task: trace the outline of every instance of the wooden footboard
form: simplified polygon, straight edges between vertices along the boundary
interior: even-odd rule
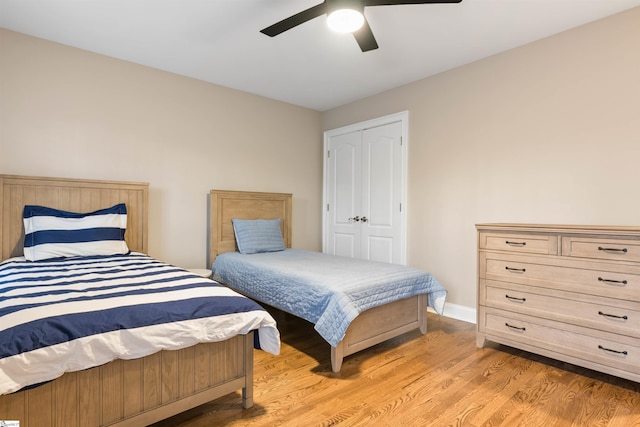
[[[367,310],[354,319],[347,330],[345,337],[337,346],[331,348],[331,363],[333,372],[339,372],[341,368],[344,357],[415,329],[419,328],[422,333],[426,334],[427,320],[427,294],[420,295],[400,300]]]
[[[175,351],[162,351],[141,359],[127,360],[117,360],[101,366],[77,372],[68,373],[53,381],[36,388],[0,397],[0,420],[20,420],[20,427],[40,427],[143,426],[159,421],[242,388],[244,408],[253,406],[253,333],[241,335],[222,342],[206,343]]]

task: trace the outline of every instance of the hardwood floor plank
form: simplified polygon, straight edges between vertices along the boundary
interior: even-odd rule
[[[329,347],[317,334],[310,323],[273,310],[283,339],[281,355],[275,356],[259,351],[255,351],[254,392],[255,407],[242,409],[240,392],[232,394],[159,423],[154,427],[255,426],[483,426],[600,426],[611,427],[640,425],[640,384],[496,344],[479,349],[475,345],[475,325],[430,314],[427,335],[411,332],[346,358],[339,374],[331,371]]]

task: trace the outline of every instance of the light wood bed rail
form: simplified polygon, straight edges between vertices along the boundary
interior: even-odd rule
[[[211,265],[218,254],[237,250],[232,223],[232,218],[247,219],[271,219],[280,218],[285,246],[291,248],[292,220],[292,193],[272,193],[218,190],[210,190],[209,265]],[[367,310],[354,319],[347,330],[344,339],[336,346],[331,346],[331,364],[333,372],[339,372],[344,357],[415,329],[419,329],[425,335],[427,326],[427,295],[424,294],[400,300]]]
[[[253,402],[253,334],[237,336],[223,342],[205,343],[175,351],[162,351],[140,359],[128,360],[116,360],[101,366],[81,371],[68,373],[42,386],[0,397],[0,420],[20,420],[20,427],[43,427],[140,426],[150,424],[241,389],[243,407],[251,407]],[[122,202],[126,203],[128,212],[128,224],[125,236],[129,249],[147,253],[148,229],[148,183],[139,183],[0,175],[0,233],[2,260],[21,255],[24,236],[22,211],[25,204],[36,204],[77,212],[90,212]]]

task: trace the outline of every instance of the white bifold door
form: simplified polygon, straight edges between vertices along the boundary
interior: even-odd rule
[[[405,264],[404,212],[403,207],[405,188],[405,163],[403,135],[403,120],[397,120],[386,123],[367,123],[368,127],[355,130],[351,127],[325,132],[326,157],[325,161],[324,252],[331,254],[399,264]]]

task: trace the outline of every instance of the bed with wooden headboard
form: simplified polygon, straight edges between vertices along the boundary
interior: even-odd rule
[[[67,373],[55,380],[35,388],[0,396],[0,420],[20,420],[20,427],[37,427],[60,426],[70,427],[107,426],[136,426],[147,425],[241,389],[243,407],[252,406],[253,368],[253,333],[218,342],[201,344],[175,351],[162,351],[140,359],[116,360],[101,366],[81,371]],[[148,232],[148,184],[104,181],[29,177],[0,175],[0,234],[2,260],[21,255],[24,236],[22,211],[25,204],[37,204],[75,212],[89,212],[122,202],[126,202],[128,214],[126,240],[131,251],[147,252]]]
[[[209,265],[211,265],[217,256],[226,252],[236,251],[236,243],[232,219],[279,219],[286,248],[291,248],[292,224],[292,193],[272,193],[237,191],[210,190]],[[333,372],[339,372],[344,357],[405,333],[419,328],[422,333],[426,334],[427,320],[427,295],[421,294],[416,296],[399,300],[367,310],[359,314],[350,324],[343,339],[335,346],[331,346],[331,364]]]

